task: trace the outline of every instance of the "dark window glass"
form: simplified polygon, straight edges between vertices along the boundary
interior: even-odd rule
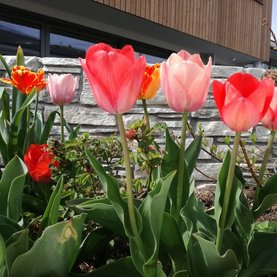
[[[50,36],[50,56],[61,57],[65,57],[76,58],[80,57],[84,58],[85,56],[86,51],[90,46],[94,44],[94,43],[87,41],[67,36],[51,33]]]
[[[16,55],[17,47],[19,46],[23,47],[24,55],[40,56],[40,29],[23,25],[0,20],[0,53],[4,55]]]

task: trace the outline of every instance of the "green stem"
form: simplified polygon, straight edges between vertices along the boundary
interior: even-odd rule
[[[182,120],[181,139],[180,143],[179,162],[178,174],[177,193],[177,198],[176,213],[176,217],[178,221],[180,211],[182,207],[183,202],[184,178],[184,168],[185,148],[187,119],[187,114],[185,111],[182,115]]]
[[[130,159],[128,146],[127,143],[124,125],[122,116],[123,115],[118,113],[116,116],[117,121],[120,135],[122,143],[125,166],[126,176],[127,197],[127,201],[129,217],[131,228],[137,244],[140,249],[141,250],[142,250],[141,246],[142,244],[140,236],[138,230],[135,214],[135,213],[132,188],[132,176]]]
[[[33,124],[36,124],[37,116],[38,107],[38,103],[39,99],[38,101],[39,96],[37,92],[36,97],[36,101],[35,106],[34,117]]]
[[[60,112],[61,128],[61,141],[63,144],[64,140],[64,107],[62,104],[60,107]]]
[[[255,195],[253,203],[253,210],[255,210],[258,206],[258,202],[260,191],[262,187],[264,179],[264,177],[267,167],[268,161],[270,157],[272,150],[272,148],[276,133],[276,131],[272,130],[270,134],[268,139],[268,143],[265,151],[262,163],[259,174],[258,179],[261,186],[257,186],[256,188]]]
[[[216,245],[219,252],[220,252],[226,221],[230,198],[232,187],[233,182],[236,163],[239,145],[240,143],[240,137],[241,133],[240,132],[236,132],[231,158],[228,174],[227,178],[225,191],[224,195],[223,202],[222,212],[220,220],[220,227],[218,230],[216,241]]]
[[[142,101],[144,112],[144,119],[146,127],[148,130],[149,132],[150,130],[150,126],[149,113],[148,115],[146,100],[144,99],[142,99]]]

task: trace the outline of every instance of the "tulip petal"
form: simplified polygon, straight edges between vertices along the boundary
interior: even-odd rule
[[[240,97],[242,98],[236,99],[230,103],[226,106],[223,107],[221,111],[222,117],[222,119],[227,126],[231,129],[238,132],[241,132],[249,130],[253,126],[257,125],[260,120],[261,116],[261,114],[257,109],[253,103],[247,99]]]
[[[225,89],[225,85],[221,82],[216,80],[214,80],[212,86],[213,93],[215,102],[217,106],[220,114],[225,102],[226,93],[224,87]]]

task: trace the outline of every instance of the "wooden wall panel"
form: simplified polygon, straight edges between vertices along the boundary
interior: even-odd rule
[[[143,18],[171,28],[209,41],[264,60],[269,60],[269,32],[267,27],[262,25],[263,19],[267,18],[269,22],[271,18],[272,0],[264,0],[262,4],[255,0],[93,0],[98,2]]]

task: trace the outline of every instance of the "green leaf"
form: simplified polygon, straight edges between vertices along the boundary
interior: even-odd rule
[[[38,276],[67,276],[76,259],[81,242],[81,238],[84,225],[85,215],[84,214],[71,218],[71,220],[57,223],[46,228],[39,239],[35,241],[33,247],[27,252],[17,257],[12,266],[11,271],[11,276],[31,277]]]
[[[168,194],[173,178],[176,172],[172,172],[165,177],[159,180],[159,181],[156,185],[154,190],[149,193],[142,203],[139,209],[142,217],[143,227],[141,234],[141,238],[143,245],[144,252],[143,253],[143,258],[146,262],[141,266],[140,261],[138,258],[138,263],[133,254],[139,246],[134,244],[136,242],[131,240],[131,249],[133,260],[136,265],[136,267],[140,269],[140,273],[142,268],[145,276],[156,276],[160,266],[158,264],[158,258],[161,229],[163,220],[163,216]]]
[[[277,233],[273,233],[265,232],[267,233],[260,232],[256,232],[250,245],[249,250],[250,258],[250,262],[247,269],[243,270],[240,274],[239,277],[258,276],[274,276],[277,272],[277,250],[276,252],[277,246]]]
[[[0,215],[0,234],[3,238],[5,241],[9,239],[13,234],[21,230],[21,227],[15,222],[9,218],[3,215]]]
[[[36,96],[36,92],[35,91],[31,93],[21,105],[19,109],[17,110],[16,111],[13,117],[11,125],[11,130],[9,144],[8,144],[11,157],[18,152],[18,146],[17,148],[18,142],[18,128],[25,110],[29,106]]]
[[[47,119],[46,123],[45,124],[42,132],[40,136],[39,143],[42,144],[47,143],[47,141],[48,139],[52,128],[57,114],[59,114],[58,111],[55,111],[51,112]]]
[[[4,87],[0,87],[0,103],[1,117],[3,121],[10,121],[10,117],[9,100],[9,95],[5,89]]]
[[[171,258],[174,275],[173,276],[180,274],[180,276],[187,276],[180,273],[188,269],[187,256],[186,250],[180,231],[176,222],[173,216],[168,213],[164,213],[163,224],[161,230],[161,250],[167,252]]]
[[[214,243],[205,239],[198,234],[192,234],[188,247],[188,254],[190,269],[191,276],[199,276],[212,277],[216,276],[225,277],[232,277],[237,276],[238,271],[239,267],[235,254],[232,250],[227,250],[224,255],[220,255]]]
[[[277,185],[276,187],[277,179],[277,174],[274,175],[268,179],[264,186],[261,188],[259,196],[259,202],[258,207],[257,209],[253,211],[254,218],[256,219],[259,217],[270,208],[273,204],[277,203]]]
[[[125,257],[121,259],[120,259],[101,267],[98,269],[90,273],[82,274],[71,273],[67,276],[72,277],[82,276],[91,277],[89,276],[96,277],[119,277],[128,276],[137,277],[141,277],[141,276],[137,271],[133,264],[131,257]]]
[[[15,156],[7,165],[4,170],[0,183],[0,214],[6,215],[18,222],[20,213],[22,201],[22,193],[26,175],[27,173],[27,169],[24,163],[19,157]]]
[[[87,217],[98,223],[117,234],[122,235],[120,236],[125,236],[125,233],[123,225],[119,217],[118,216],[116,211],[108,198],[101,199],[93,199],[82,202],[78,199],[72,201],[68,201],[67,204],[69,206],[74,210],[87,213]]]
[[[59,214],[59,210],[61,195],[63,189],[64,181],[63,176],[61,176],[58,181],[56,186],[50,197],[47,207],[43,215],[41,225],[41,230],[42,230],[46,227],[54,224],[57,223]]]
[[[8,271],[10,272],[12,265],[17,257],[23,254],[29,250],[29,243],[28,230],[26,229],[14,234],[9,240],[14,240],[14,242],[9,244],[7,247],[6,252],[6,258]]]
[[[5,256],[6,252],[4,239],[3,238],[0,233],[0,276],[4,276],[4,272],[6,268],[5,260]]]
[[[124,227],[125,232],[128,237],[133,237],[133,235],[129,219],[128,208],[126,201],[124,201],[120,194],[119,190],[118,181],[114,178],[106,173],[104,169],[101,165],[93,156],[90,152],[86,150],[86,154],[91,165],[94,169],[99,177],[102,183],[104,189],[114,208]],[[135,207],[135,214],[139,231],[141,233],[142,225],[142,219],[140,214]]]
[[[226,222],[222,222],[222,211],[226,186],[227,179],[231,156],[229,151],[228,151],[223,162],[218,178],[218,183],[216,187],[215,198],[215,216],[217,223],[218,228],[229,229],[233,223],[235,219],[236,213],[236,208],[242,189],[242,185],[238,178],[234,174],[234,177],[230,194],[229,204],[226,217]]]
[[[99,228],[94,230],[86,237],[86,238],[82,244],[82,246],[79,253],[78,258],[79,261],[83,261],[87,259],[87,258],[103,248],[103,246],[107,245],[115,236],[114,232],[112,232],[109,230],[105,228]]]

